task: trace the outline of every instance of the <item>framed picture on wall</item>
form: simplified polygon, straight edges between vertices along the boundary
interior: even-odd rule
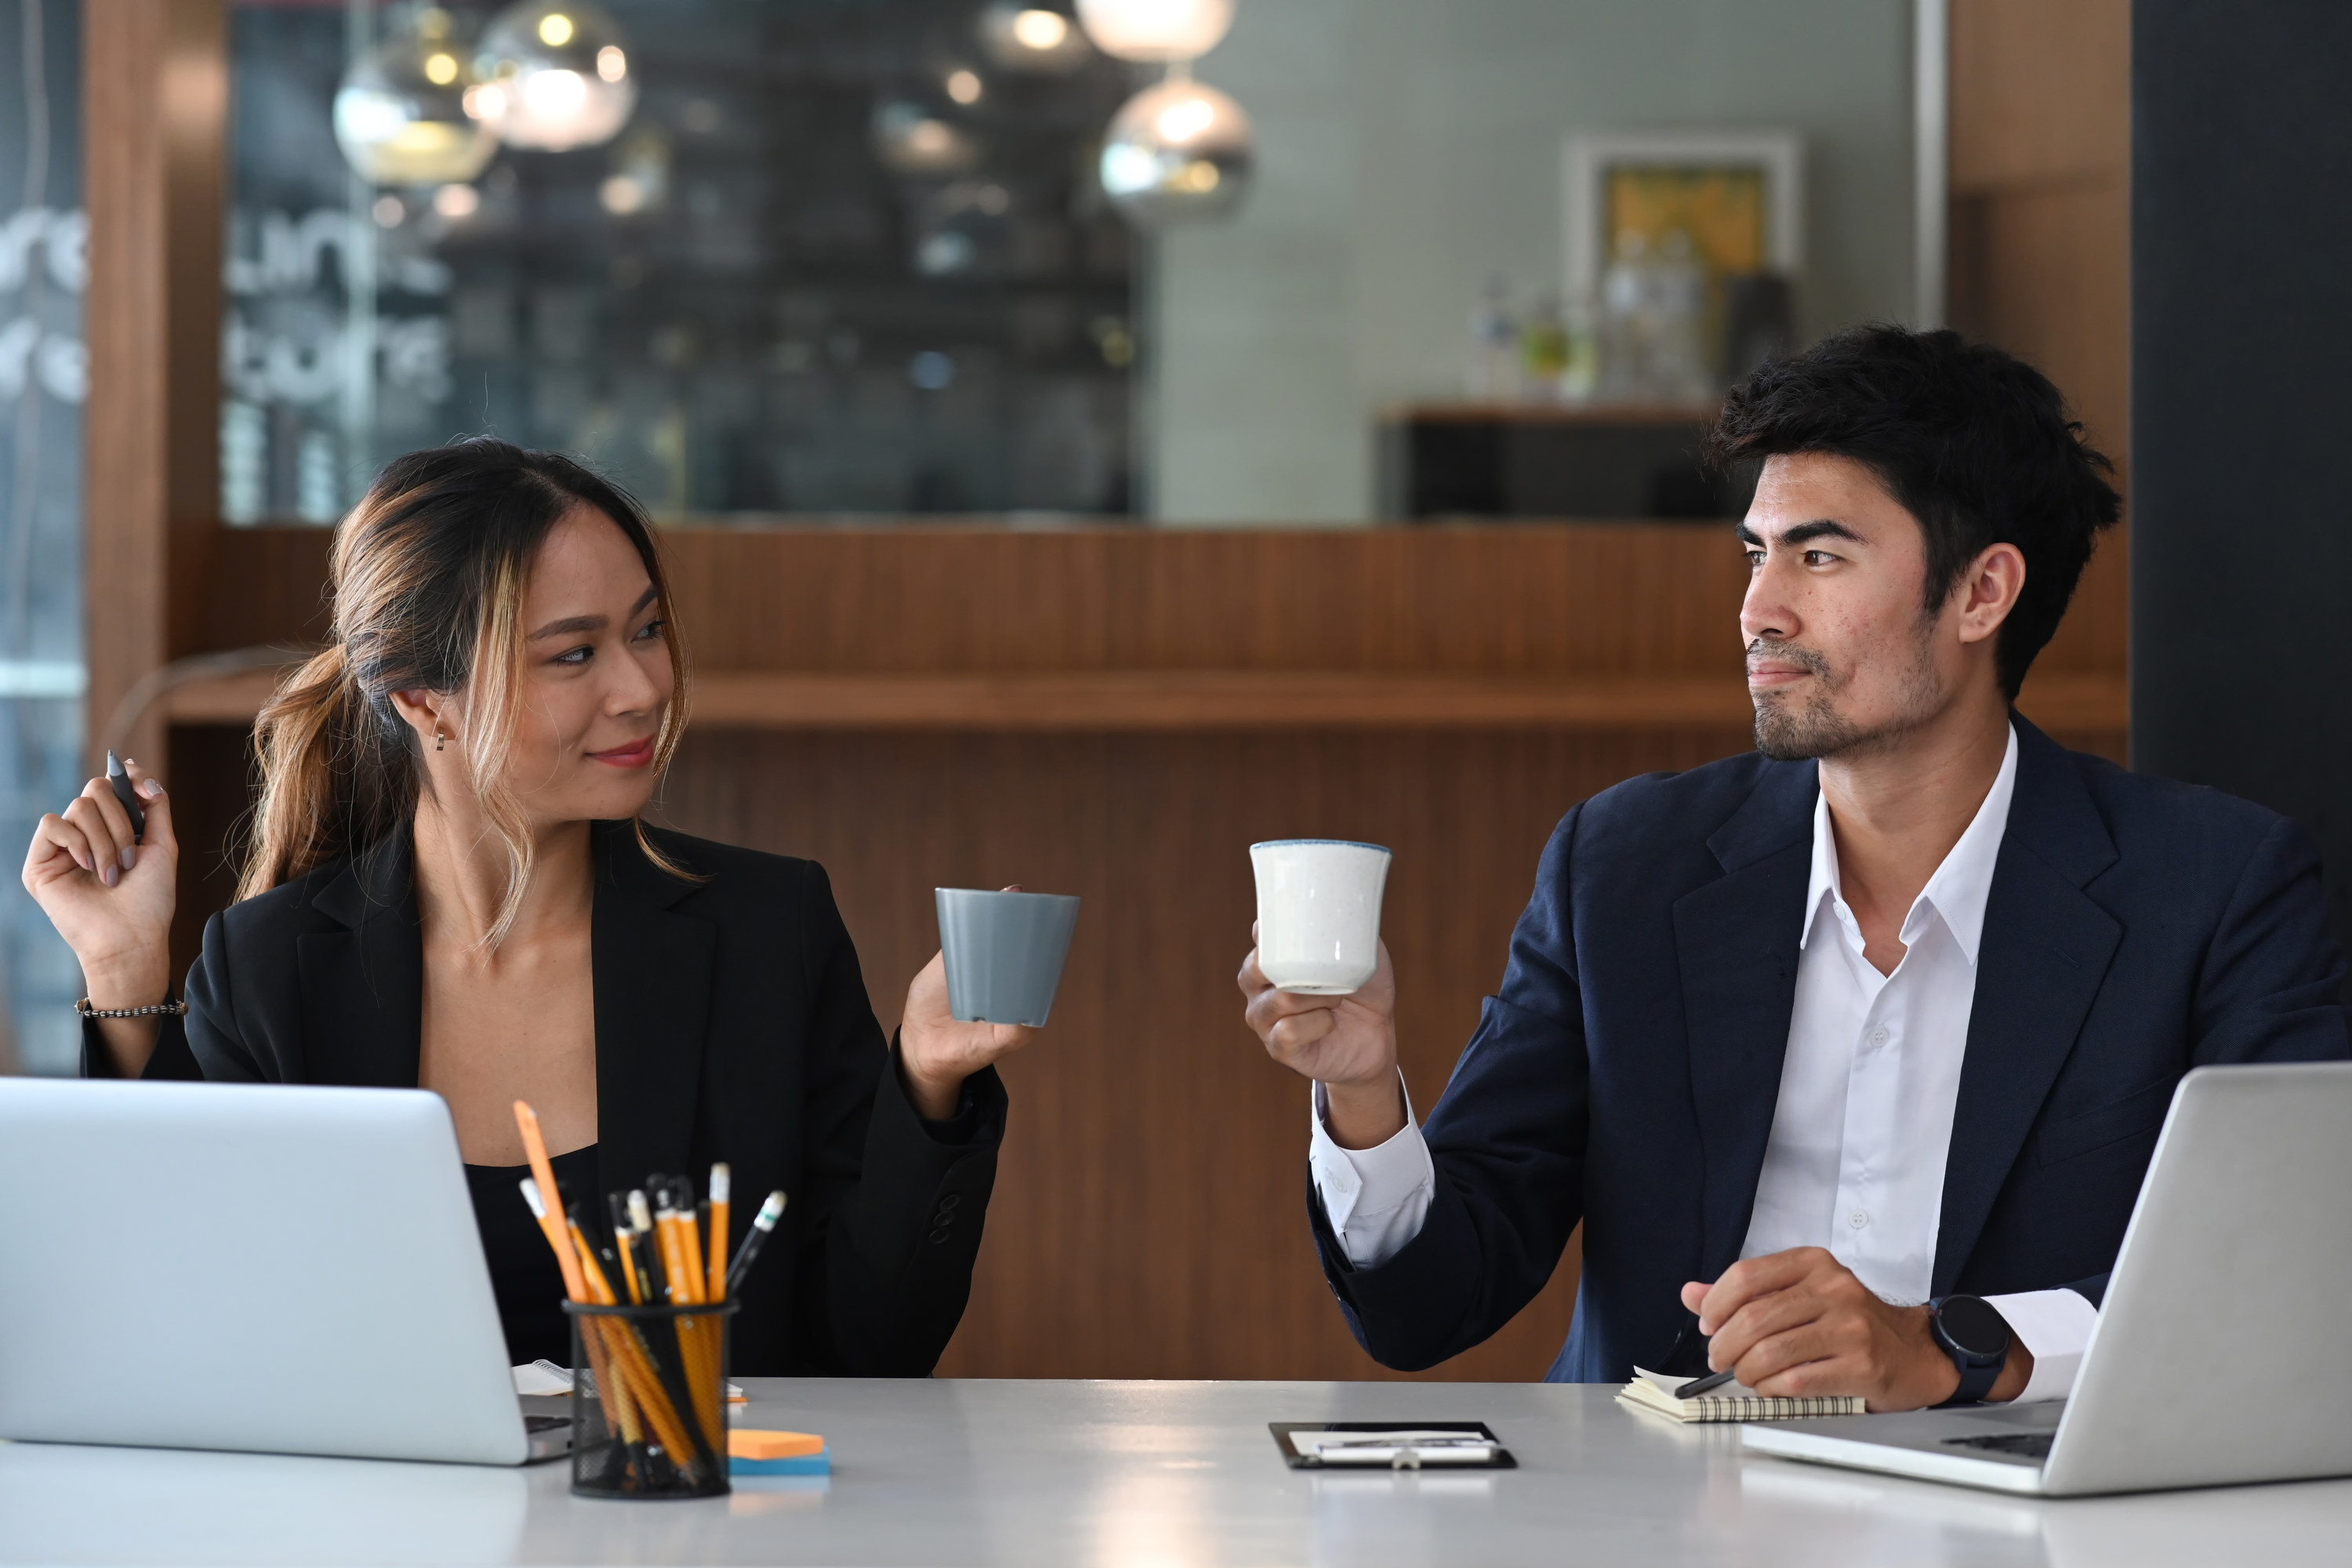
[[[1685,248],[1711,280],[1766,273],[1794,279],[1803,263],[1804,179],[1802,138],[1793,131],[1756,130],[1575,134],[1566,140],[1564,163],[1564,280],[1570,300],[1592,300],[1612,260]]]

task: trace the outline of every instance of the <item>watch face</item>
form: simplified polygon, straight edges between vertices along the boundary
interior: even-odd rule
[[[1969,1356],[1979,1358],[1998,1356],[2007,1350],[2011,1334],[2008,1325],[1996,1310],[1979,1298],[1958,1296],[1946,1299],[1937,1310],[1937,1320],[1948,1340]]]

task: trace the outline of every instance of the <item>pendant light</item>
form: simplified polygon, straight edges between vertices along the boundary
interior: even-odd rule
[[[1066,74],[1084,65],[1095,54],[1087,35],[1066,13],[1034,0],[994,0],[979,13],[978,30],[982,48],[993,64],[1012,71],[1050,75]]]
[[[1076,0],[1079,21],[1097,48],[1117,58],[1143,63],[1170,63],[1192,60],[1213,49],[1224,37],[1233,21],[1234,0]]]
[[[1254,164],[1253,136],[1246,115],[1230,97],[1192,79],[1187,67],[1172,67],[1168,79],[1135,96],[1116,113],[1106,132],[1099,168],[1102,187],[1112,204],[1133,223],[1147,228],[1226,214],[1237,205],[1245,191]]]
[[[469,182],[478,175],[496,153],[499,142],[493,129],[467,115],[463,98],[471,82],[470,69],[451,33],[450,15],[436,6],[418,10],[413,21],[357,58],[348,66],[333,101],[332,122],[338,144],[350,167],[375,185],[416,185]]]
[[[600,6],[571,0],[524,0],[499,15],[484,31],[475,52],[476,84],[465,95],[466,110],[516,147],[557,151],[600,144],[612,139],[630,119],[639,92],[624,34]]]

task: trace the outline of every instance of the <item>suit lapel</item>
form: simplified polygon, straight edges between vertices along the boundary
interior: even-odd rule
[[[414,1089],[418,1085],[421,1037],[422,955],[410,837],[404,829],[355,857],[312,898],[311,906],[342,929],[302,935],[297,942],[303,1017],[300,1045],[303,1059],[290,1079],[312,1084]]]
[[[2114,843],[2067,753],[2021,717],[2016,784],[1985,911],[1974,996],[1946,1168],[1933,1284],[1936,1294],[1948,1293],[1964,1266],[2104,981],[2122,933],[2121,925],[2082,889],[2117,858]]]
[[[646,862],[627,823],[599,823],[594,829],[596,879],[592,937],[597,1060],[600,1179],[608,1192],[639,1184],[649,1172],[685,1173],[691,1159],[716,942],[713,925],[669,908],[692,888]]]
[[[1704,1153],[1703,1277],[1710,1279],[1735,1260],[1748,1227],[1776,1104],[1793,1004],[1798,948],[1811,870],[1811,816],[1818,790],[1813,766],[1772,767],[1743,806],[1707,843],[1726,873],[1675,901],[1673,911],[1689,1052],[1693,1102]]]

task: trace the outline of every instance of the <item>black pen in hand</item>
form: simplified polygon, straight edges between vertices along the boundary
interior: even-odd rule
[[[131,826],[134,844],[142,843],[145,814],[126,770],[112,751],[107,752],[107,778],[115,796],[128,816]]]

